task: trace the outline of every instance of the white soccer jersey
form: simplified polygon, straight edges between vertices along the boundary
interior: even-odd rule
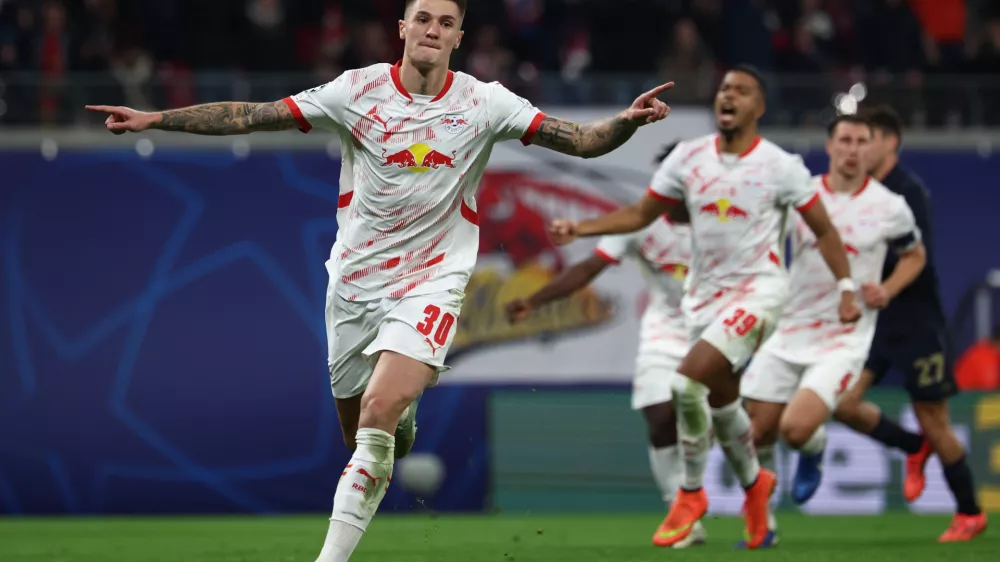
[[[377,64],[346,72],[332,82],[285,99],[304,133],[317,126],[340,134],[342,150],[338,239],[330,258],[337,263],[337,293],[346,300],[368,300],[464,289],[476,261],[478,249],[478,218],[474,196],[495,142],[518,138],[527,145],[545,115],[498,83],[484,83],[466,74],[449,72],[443,90],[434,97],[408,93],[400,82],[398,65]]]
[[[867,356],[876,327],[877,311],[866,307],[861,301],[862,315],[857,324],[847,325],[840,323],[838,312],[840,294],[836,281],[816,246],[816,237],[800,218],[794,229],[790,295],[778,326],[778,332],[765,345],[778,356],[788,361],[806,364],[834,354],[851,358],[863,359]],[[920,233],[912,213],[902,196],[894,193],[877,181],[869,178],[863,187],[855,194],[835,193],[827,189],[825,176],[817,176],[813,181],[844,244],[850,262],[853,280],[858,287],[863,283],[880,283],[886,251],[892,245],[896,251],[908,251],[920,242]]]
[[[684,284],[691,258],[691,236],[689,227],[670,223],[666,218],[660,218],[644,229],[634,233],[601,237],[595,251],[599,257],[612,264],[618,264],[628,257],[634,258],[637,265],[651,287],[650,300],[641,322],[639,353],[640,359],[663,355],[683,357],[687,352],[688,338],[683,315],[680,308]]]
[[[799,156],[790,154],[771,142],[758,137],[750,149],[740,155],[721,153],[718,149],[718,136],[713,134],[679,144],[657,170],[649,190],[653,196],[672,201],[683,201],[691,216],[693,260],[688,280],[686,309],[690,311],[715,310],[717,304],[755,293],[773,297],[787,291],[787,272],[783,264],[786,216],[789,206],[803,212],[819,199],[809,173]]]

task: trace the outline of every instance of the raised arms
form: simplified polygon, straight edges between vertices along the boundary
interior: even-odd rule
[[[109,116],[105,123],[109,131],[116,134],[154,129],[184,132],[202,135],[232,135],[245,134],[257,131],[275,131],[296,129],[299,125],[285,101],[280,101],[261,103],[239,102],[219,102],[193,106],[161,112],[140,112],[127,107],[105,106],[87,106],[88,110],[106,113]]]

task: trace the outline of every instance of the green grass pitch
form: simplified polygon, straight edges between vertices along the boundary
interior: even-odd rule
[[[781,516],[781,545],[769,551],[734,552],[731,545],[740,537],[742,521],[730,518],[708,519],[709,546],[681,551],[657,549],[650,544],[651,534],[659,521],[659,515],[553,516],[377,516],[351,562],[606,562],[754,560],[809,562],[978,561],[994,560],[1000,550],[1000,533],[989,531],[971,544],[936,545],[936,539],[949,522],[947,517],[927,517],[898,513],[875,517],[810,517],[788,514]],[[314,562],[327,527],[324,515],[308,517],[226,518],[46,518],[0,519],[0,562]]]

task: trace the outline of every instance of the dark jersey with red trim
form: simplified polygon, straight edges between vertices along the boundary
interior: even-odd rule
[[[330,130],[340,136],[342,159],[338,239],[330,256],[336,289],[341,298],[362,301],[464,289],[475,264],[478,250],[478,218],[474,197],[493,147],[499,141],[521,139],[526,145],[545,116],[539,110],[498,83],[484,83],[466,74],[449,72],[443,90],[433,97],[408,93],[399,79],[399,65],[380,64],[346,72],[332,82],[285,99],[304,133],[315,127]]]
[[[897,164],[881,182],[888,188],[903,197],[913,213],[927,251],[927,261],[924,269],[913,283],[901,291],[879,315],[878,328],[879,335],[905,334],[920,326],[938,329],[946,327],[947,323],[942,303],[939,282],[934,262],[933,237],[929,192],[918,177],[901,166]],[[888,278],[898,263],[898,256],[892,253],[886,256],[883,271],[883,279]]]

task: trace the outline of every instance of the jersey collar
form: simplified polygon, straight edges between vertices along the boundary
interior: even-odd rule
[[[393,83],[398,92],[409,100],[413,101],[412,97],[402,84],[399,73],[402,61],[400,59],[395,65],[390,68],[390,74]],[[431,103],[438,101],[444,97],[450,89],[454,80],[454,71],[448,70],[445,82],[441,90],[431,101]]]
[[[761,143],[762,137],[758,135],[751,144],[745,151],[738,155],[739,158],[743,158],[747,156]],[[722,155],[720,148],[721,141],[721,137],[717,134],[715,138],[714,144],[717,156],[721,157]]]
[[[851,197],[855,198],[859,196],[868,186],[871,180],[871,176],[866,176],[866,177],[861,187],[852,194],[851,193]],[[836,193],[830,188],[828,181],[828,174],[823,174],[822,179],[822,184],[826,191],[832,194]]]

